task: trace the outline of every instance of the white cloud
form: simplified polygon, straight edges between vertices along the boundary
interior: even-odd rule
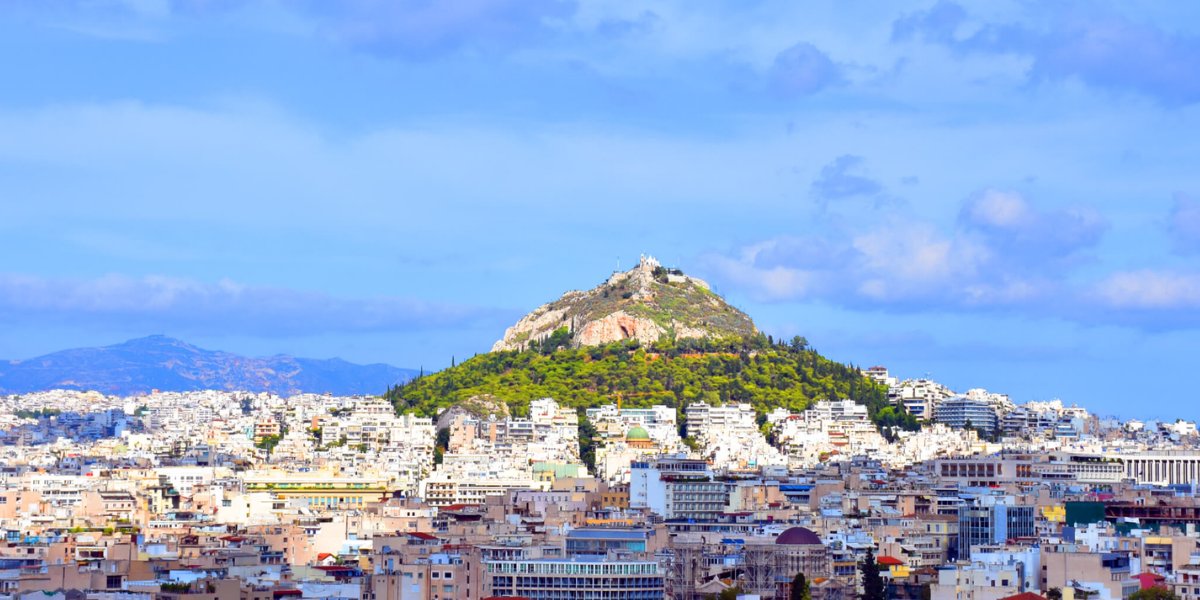
[[[955,230],[946,232],[926,220],[892,217],[857,230],[833,230],[821,236],[781,236],[747,246],[729,256],[710,254],[703,259],[719,283],[743,290],[761,302],[818,301],[855,309],[879,309],[900,312],[950,312],[998,311],[1037,317],[1056,317],[1081,323],[1127,325],[1157,330],[1189,328],[1200,324],[1200,272],[1155,269],[1121,270],[1082,279],[1079,266],[1092,261],[1090,250],[1098,244],[1109,224],[1093,207],[1081,206],[1041,210],[1021,194],[987,189],[964,201]],[[1174,214],[1185,211],[1177,198]]]
[[[1193,273],[1186,273],[1145,269],[1117,272],[1106,277],[1095,285],[1095,297],[1103,308],[1147,310],[1191,310],[1200,309],[1200,275]]]
[[[1028,202],[1018,194],[1006,193],[989,189],[965,206],[962,215],[966,221],[982,225],[1003,228],[1010,228],[1026,226],[1033,220],[1032,211]]]
[[[409,297],[336,297],[323,292],[243,284],[229,280],[205,283],[185,278],[150,276],[139,279],[117,274],[86,280],[54,280],[16,274],[0,274],[0,315],[24,323],[65,323],[102,328],[129,326],[150,331],[195,332],[210,335],[240,335],[281,336],[446,329],[482,323],[499,325],[511,316],[501,311],[457,304],[431,302]]]

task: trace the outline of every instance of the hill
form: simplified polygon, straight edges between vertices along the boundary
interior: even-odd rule
[[[157,389],[164,391],[188,391],[208,389],[240,390],[288,395],[302,392],[331,393],[338,395],[373,394],[409,380],[418,373],[382,364],[358,365],[339,359],[309,359],[280,355],[269,357],[247,357],[225,352],[200,349],[185,342],[164,336],[150,336],[107,347],[70,349],[27,360],[0,361],[0,393],[17,394],[53,389],[95,390],[106,394],[133,395]]]
[[[548,344],[523,351],[500,351],[478,356],[437,373],[420,377],[386,394],[401,412],[412,410],[428,415],[478,395],[489,394],[506,402],[514,416],[526,415],[530,400],[546,397],[579,409],[615,402],[616,394],[623,394],[623,406],[669,405],[681,410],[691,403],[749,402],[762,415],[780,406],[799,412],[815,400],[852,398],[866,405],[876,424],[896,425],[912,429],[918,425],[911,415],[897,412],[887,404],[886,387],[873,382],[856,368],[827,360],[796,337],[789,345],[758,334],[745,337],[664,339],[647,346],[633,339],[600,346],[569,348]]]
[[[558,332],[556,343],[572,347],[597,346],[632,339],[646,345],[665,338],[716,338],[753,335],[757,330],[749,316],[726,303],[724,299],[713,293],[704,281],[685,275],[677,269],[666,269],[651,257],[643,257],[631,271],[615,273],[602,284],[588,291],[570,291],[557,300],[537,308],[506,330],[503,338],[494,344],[493,351],[522,350],[534,344],[543,344]]]

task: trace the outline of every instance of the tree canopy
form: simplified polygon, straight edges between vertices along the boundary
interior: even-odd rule
[[[527,416],[530,401],[547,396],[576,409],[614,403],[619,393],[624,407],[664,404],[681,410],[691,403],[747,402],[762,414],[779,407],[799,412],[815,400],[851,398],[865,405],[876,424],[913,430],[920,426],[910,414],[887,404],[886,386],[875,383],[855,367],[829,360],[807,346],[806,340],[774,341],[761,334],[744,338],[702,339],[666,339],[646,348],[633,340],[596,347],[570,348],[569,338],[557,332],[543,344],[532,344],[526,351],[501,351],[480,355],[437,373],[425,375],[390,391],[386,395],[400,413],[413,411],[434,417],[439,410],[479,395],[489,394],[506,402],[513,416]]]
[[[1164,587],[1155,586],[1139,590],[1130,596],[1128,600],[1179,600],[1177,595],[1171,590]]]

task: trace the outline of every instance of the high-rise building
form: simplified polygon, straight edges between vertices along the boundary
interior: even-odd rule
[[[1035,536],[1035,505],[1016,505],[1014,497],[986,495],[975,498],[972,502],[959,508],[959,555],[969,557],[974,546],[1003,544],[1007,541],[1023,538],[1031,538]]]
[[[936,421],[954,429],[961,429],[969,425],[976,429],[991,432],[997,431],[999,424],[997,414],[992,405],[987,401],[974,398],[958,396],[941,401],[935,408],[933,412]]]

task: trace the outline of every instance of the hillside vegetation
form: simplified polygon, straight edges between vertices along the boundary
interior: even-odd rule
[[[733,338],[662,340],[647,348],[634,341],[574,349],[565,344],[570,333],[563,327],[543,342],[522,351],[500,351],[478,356],[446,370],[417,378],[386,393],[399,412],[414,411],[432,416],[441,409],[485,393],[505,401],[514,415],[527,416],[530,401],[547,396],[577,410],[614,402],[620,392],[623,406],[630,407],[664,404],[681,409],[692,403],[750,402],[761,415],[781,406],[799,412],[815,400],[851,398],[867,405],[873,419],[877,424],[913,429],[918,425],[911,415],[897,412],[886,403],[886,388],[865,377],[857,368],[828,360],[807,346],[801,337],[789,343],[777,342],[761,334]]]

